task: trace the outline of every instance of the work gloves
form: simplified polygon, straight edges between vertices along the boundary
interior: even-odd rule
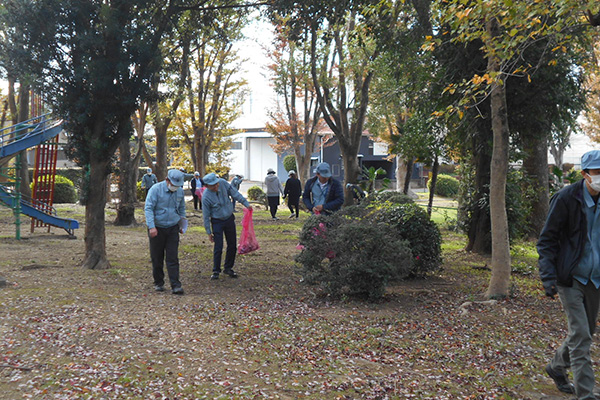
[[[554,280],[548,280],[543,282],[543,286],[545,291],[546,296],[547,296],[553,299],[557,293],[556,281]]]

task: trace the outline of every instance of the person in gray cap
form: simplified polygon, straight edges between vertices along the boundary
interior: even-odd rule
[[[551,377],[560,391],[567,393],[575,393],[578,399],[596,399],[594,392],[595,381],[590,349],[596,324],[600,301],[600,210],[597,206],[600,193],[600,150],[594,150],[583,154],[581,161],[583,179],[562,189],[551,198],[548,216],[537,244],[539,273],[547,296],[553,298],[557,293],[567,317],[568,327],[568,335],[556,351],[553,358],[545,368],[546,373]],[[570,383],[567,374],[569,367],[572,371],[574,385]]]
[[[284,191],[280,181],[277,176],[275,172],[272,168],[268,168],[266,177],[264,182],[266,186],[266,193],[271,216],[273,221],[278,219],[276,215],[278,207],[280,203],[280,194],[283,195]]]
[[[238,191],[240,190],[241,183],[243,182],[243,175],[239,174],[235,174],[233,178],[230,183],[232,187]],[[232,201],[232,202],[234,210],[235,212],[235,206],[236,202],[234,198]]]
[[[303,202],[310,211],[314,213],[323,213],[328,214],[336,211],[340,209],[344,202],[344,192],[341,183],[337,180],[331,177],[331,169],[329,163],[323,162],[317,165],[316,171],[316,175],[307,181],[305,187],[303,194]]]
[[[142,177],[141,186],[146,192],[146,198],[148,194],[148,192],[153,185],[157,183],[157,178],[155,174],[153,172],[151,168],[147,168],[147,173]]]
[[[224,273],[232,278],[237,278],[237,274],[233,269],[236,255],[237,239],[235,220],[233,209],[232,198],[241,203],[247,208],[251,209],[249,202],[234,188],[224,179],[220,178],[214,173],[209,173],[203,177],[203,181],[206,188],[202,197],[202,208],[203,212],[204,226],[210,242],[214,243],[213,254],[213,269],[211,277],[212,281],[218,279],[221,272],[221,263],[223,247],[223,235],[227,243],[227,247],[224,265]]]
[[[179,279],[179,261],[178,257],[179,235],[184,229],[186,218],[185,204],[183,187],[184,183],[184,174],[180,171],[173,169],[168,171],[167,178],[163,181],[153,185],[148,194],[144,208],[150,244],[150,251],[153,269],[154,287],[156,291],[164,291],[164,274],[163,265],[166,259],[167,271],[173,294],[183,294],[183,289]]]

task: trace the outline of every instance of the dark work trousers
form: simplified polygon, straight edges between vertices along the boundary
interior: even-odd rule
[[[270,211],[272,218],[275,218],[276,216],[277,211],[280,199],[279,195],[275,196],[269,196],[267,197]]]
[[[167,271],[172,289],[182,287],[179,278],[179,261],[178,256],[179,234],[179,226],[178,224],[168,228],[163,228],[157,227],[158,234],[154,238],[150,238],[150,251],[153,269],[154,285],[164,286],[164,275],[163,264],[166,259]]]
[[[236,254],[237,246],[235,218],[233,214],[226,220],[211,218],[212,231],[214,240],[213,263],[213,273],[221,273],[221,263],[223,247],[223,235],[227,243],[226,255],[224,265],[224,271],[227,272],[232,270],[234,265]]]
[[[299,197],[294,199],[293,199],[290,197],[288,197],[288,206],[293,216],[294,212],[296,216],[296,219],[299,215]],[[295,207],[295,212],[294,210]]]
[[[194,193],[196,192],[192,192],[194,208],[196,210],[198,210],[198,206],[201,210],[202,207],[202,204],[199,197]]]

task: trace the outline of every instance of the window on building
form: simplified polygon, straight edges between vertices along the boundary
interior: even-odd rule
[[[242,148],[242,142],[240,141],[235,141],[237,142],[232,142],[230,149],[233,150],[241,150]]]

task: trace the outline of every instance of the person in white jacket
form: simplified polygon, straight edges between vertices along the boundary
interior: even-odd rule
[[[280,194],[283,195],[284,191],[280,181],[271,167],[267,171],[267,175],[265,179],[266,191],[267,198],[272,220],[276,220],[278,219],[276,215],[278,207],[280,203]]]

